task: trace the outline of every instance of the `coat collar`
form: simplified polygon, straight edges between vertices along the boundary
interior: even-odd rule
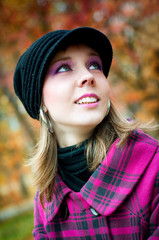
[[[152,159],[157,149],[158,144],[157,140],[154,139],[140,131],[134,131],[129,138],[127,143],[124,149],[118,148],[116,146],[117,141],[113,144],[108,153],[107,157],[92,175],[90,179],[81,190],[83,197],[87,202],[90,205],[100,214],[103,215],[108,216],[114,212],[124,201],[127,197],[133,190],[147,168],[149,163]]]
[[[49,222],[52,220],[57,213],[60,207],[60,206],[64,199],[66,195],[72,191],[71,189],[67,187],[59,175],[57,173],[55,180],[55,186],[54,190],[53,197],[52,201],[48,203],[47,201],[45,204],[46,214],[46,218],[48,221]]]
[[[107,216],[113,213],[123,202],[126,198],[133,190],[143,174],[156,151],[158,143],[156,140],[147,135],[143,133],[138,131],[134,131],[129,138],[127,143],[124,149],[118,148],[117,149],[116,145],[119,140],[115,141],[111,147],[106,157],[99,166],[94,172],[86,183],[82,188],[80,192],[82,196],[88,204],[96,210],[99,214]],[[62,202],[68,193],[73,192],[73,191],[65,185],[58,173],[55,180],[55,187],[52,201],[46,204],[46,217],[48,221],[51,221],[58,211]]]

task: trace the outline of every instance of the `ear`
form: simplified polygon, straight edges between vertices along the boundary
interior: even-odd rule
[[[45,105],[42,106],[44,113],[46,113],[48,111]]]
[[[44,103],[43,98],[41,102],[41,107],[44,113],[46,113],[48,111]]]

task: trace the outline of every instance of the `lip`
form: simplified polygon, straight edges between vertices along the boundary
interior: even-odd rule
[[[80,99],[88,97],[93,97],[97,99],[99,102],[100,99],[99,98],[96,94],[92,93],[87,93],[89,94],[85,94],[83,95],[75,101],[75,103],[79,101]]]

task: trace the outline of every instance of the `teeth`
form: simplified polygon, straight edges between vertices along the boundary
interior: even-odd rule
[[[84,98],[83,98],[76,102],[78,104],[89,103],[93,103],[98,101],[96,98],[92,97],[86,97]]]

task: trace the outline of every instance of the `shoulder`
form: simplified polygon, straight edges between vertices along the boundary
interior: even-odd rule
[[[37,202],[39,201],[39,189],[37,189],[37,190],[34,197],[34,201]]]
[[[141,169],[147,166],[148,169],[153,166],[153,172],[154,170],[157,174],[159,170],[159,147],[158,140],[157,140],[149,135],[140,130],[134,130],[130,135],[130,136],[127,143],[126,149],[129,150],[129,154],[131,154],[131,158],[133,159],[133,163],[137,165]]]
[[[146,158],[146,153],[148,159],[151,155],[151,159],[154,155],[158,154],[157,155],[159,154],[159,144],[158,140],[154,138],[140,130],[133,130],[130,135],[127,142],[126,147],[132,148],[133,150],[133,151],[137,152],[141,155],[142,154],[144,154]]]
[[[136,130],[136,129],[132,131],[129,137],[129,140],[132,140],[137,143],[140,142],[141,144],[141,142],[146,145],[147,144],[149,144],[153,146],[158,146],[158,140],[145,133],[141,130]]]
[[[117,147],[118,141],[115,142],[112,146],[107,155],[106,162],[104,159],[103,163],[110,167],[114,169],[118,169],[121,171],[129,173],[137,174],[141,175],[148,168],[151,163],[157,172],[157,169],[159,169],[159,152],[158,141],[152,137],[139,130],[136,130],[132,131],[129,137],[125,146],[123,147]]]

